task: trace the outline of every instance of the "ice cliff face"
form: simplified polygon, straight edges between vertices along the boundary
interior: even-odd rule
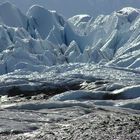
[[[60,29],[63,28],[64,24],[64,19],[54,11],[49,11],[47,10],[42,7],[38,6],[32,6],[27,13],[27,18],[28,16],[31,21],[31,26],[35,26],[34,27],[39,33],[42,39],[45,39],[51,31],[52,30],[54,29],[52,28],[56,28]]]
[[[50,11],[39,6],[33,6],[28,10],[27,15],[22,14],[19,9],[9,3],[5,3],[0,6],[0,68],[0,74],[4,74],[20,69],[34,71],[41,71],[47,66],[58,65],[56,64],[73,63],[81,62],[88,63],[97,63],[105,65],[120,67],[124,67],[138,69],[140,68],[139,50],[140,44],[140,10],[129,7],[123,9],[119,11],[111,13],[110,15],[99,15],[96,19],[91,17],[88,15],[78,15],[71,18],[67,20],[65,19],[54,11]]]
[[[13,5],[7,2],[8,3],[2,3],[4,4],[0,5],[0,20],[2,25],[2,23],[8,26],[15,27],[24,27],[24,29],[27,25],[27,17],[23,14],[22,13],[22,12]]]

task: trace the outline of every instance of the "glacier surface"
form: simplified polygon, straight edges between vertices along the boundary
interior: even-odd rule
[[[48,92],[49,88],[52,90],[65,86],[64,90],[57,92],[61,94],[55,96],[51,99],[63,100],[67,100],[71,99],[76,100],[87,98],[96,99],[104,99],[105,97],[112,98],[117,100],[122,99],[134,99],[139,97],[139,71],[140,67],[139,63],[140,29],[140,10],[135,8],[127,7],[119,11],[115,11],[109,15],[99,15],[96,19],[88,15],[77,15],[67,20],[57,13],[46,9],[40,6],[35,5],[30,8],[25,16],[17,7],[7,2],[0,5],[0,28],[0,83],[1,95],[5,95],[12,96],[18,94],[34,95],[43,92]],[[74,89],[80,89],[82,83],[89,81],[92,83],[92,82],[107,80],[110,85],[102,83],[96,90],[96,85],[93,91],[84,91],[86,90],[75,91]],[[72,87],[73,91],[69,92],[66,87]],[[74,83],[78,86],[73,87]]]
[[[55,11],[51,11],[36,5],[32,6],[25,15],[17,8],[13,5],[9,3],[0,4],[0,111],[3,113],[0,116],[0,126],[3,126],[0,130],[0,136],[6,134],[10,135],[12,133],[17,134],[24,133],[30,136],[30,132],[39,129],[43,121],[47,122],[60,122],[66,120],[70,120],[80,116],[90,109],[100,108],[104,109],[105,106],[110,112],[115,109],[122,110],[134,114],[137,112],[139,115],[140,105],[140,36],[140,10],[135,8],[127,7],[119,11],[115,11],[108,15],[99,15],[96,19],[88,15],[77,15],[67,20],[60,15]],[[10,116],[16,119],[11,119],[9,124],[5,124],[2,120],[6,113]],[[45,113],[49,112],[50,116],[45,121]],[[23,115],[22,122],[18,121],[19,117]],[[17,114],[17,118],[14,114],[17,110],[21,110]],[[70,109],[69,113],[65,113],[67,109]],[[44,111],[44,115],[41,119],[42,111]],[[39,116],[38,120],[35,120],[36,116]],[[29,115],[33,116],[31,121]],[[37,123],[32,122],[37,121]]]

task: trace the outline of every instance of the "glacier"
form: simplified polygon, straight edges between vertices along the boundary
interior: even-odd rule
[[[139,68],[139,54],[137,50],[139,50],[139,20],[140,10],[128,7],[116,12],[114,12],[110,15],[103,15],[99,16],[95,19],[87,15],[78,15],[71,18],[67,20],[65,19],[54,11],[50,11],[40,6],[33,6],[28,10],[27,15],[23,15],[20,10],[9,3],[2,4],[0,9],[8,14],[11,17],[1,15],[1,31],[0,29],[1,34],[0,38],[1,46],[1,69],[0,73],[3,74],[11,72],[18,69],[26,68],[30,70],[36,70],[38,66],[42,67],[55,65],[59,64],[70,63],[90,63],[101,64],[111,66],[130,68],[138,70]]]
[[[109,15],[100,15],[96,18],[89,15],[76,15],[68,19],[66,19],[55,11],[48,10],[39,5],[34,5],[28,10],[26,15],[12,4],[7,2],[0,5],[0,113],[0,137],[4,139],[6,134],[7,139],[12,139],[22,137],[25,139],[29,138],[33,139],[38,138],[44,127],[48,131],[52,132],[54,130],[54,137],[59,133],[55,126],[56,124],[61,130],[59,137],[68,139],[71,135],[66,133],[64,129],[68,127],[68,131],[73,125],[75,119],[79,123],[82,118],[86,124],[86,117],[93,119],[93,112],[100,113],[104,116],[103,120],[112,112],[114,118],[117,119],[115,114],[120,113],[120,118],[124,121],[121,115],[125,116],[128,122],[129,116],[136,123],[135,118],[139,117],[140,103],[140,55],[139,51],[140,43],[140,9],[129,7],[124,8],[118,11],[114,11]],[[134,137],[138,136],[139,130],[134,131]],[[9,116],[11,119],[9,124],[5,123]],[[41,134],[48,137],[44,139],[49,139],[49,134]],[[75,125],[78,130],[80,123]],[[97,123],[101,116],[99,114]],[[3,120],[6,114],[6,120]],[[45,121],[46,125],[42,125]],[[82,133],[79,134],[83,138]],[[131,138],[127,134],[128,139]],[[113,139],[112,134],[110,138]]]

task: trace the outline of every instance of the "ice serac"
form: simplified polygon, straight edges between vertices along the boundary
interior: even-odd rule
[[[42,38],[43,39],[47,38],[47,37],[52,30],[54,30],[54,28],[57,28],[57,30],[63,30],[63,29],[65,22],[63,18],[54,11],[50,11],[40,6],[35,5],[33,6],[28,10],[27,15],[30,18],[32,26],[37,30]],[[54,32],[54,36],[55,34],[57,32]],[[57,39],[57,36],[56,37]]]
[[[75,41],[72,41],[65,52],[64,56],[65,55],[67,60],[69,61],[67,62],[77,62],[78,58],[79,57],[81,53],[80,49]]]
[[[0,40],[1,45],[0,49],[1,53],[0,57],[1,59],[2,69],[6,69],[5,71],[9,72],[13,71],[17,69],[22,69],[39,70],[38,67],[42,67],[66,63],[76,63],[74,62],[95,63],[104,64],[108,66],[112,65],[123,67],[139,69],[139,55],[140,37],[139,32],[140,22],[140,10],[138,9],[128,7],[123,9],[119,11],[114,12],[109,15],[100,15],[96,18],[92,18],[91,16],[87,15],[78,15],[66,20],[61,16],[54,11],[50,11],[40,6],[32,6],[27,13],[27,16],[23,15],[17,8],[9,3],[5,3],[0,6],[0,10],[6,12],[5,17],[1,11],[0,15],[1,19],[0,34]],[[24,55],[20,55],[20,53],[24,53],[26,57]]]
[[[77,15],[75,16],[74,16],[68,19],[68,21],[77,26],[79,23],[84,22],[88,22],[91,18],[91,16],[89,15]]]
[[[134,68],[139,67],[139,58],[138,60],[139,52],[138,54],[139,46],[139,31],[140,23],[139,25],[140,15],[140,10],[138,9],[133,8],[129,7],[126,7],[119,11],[114,12],[109,15],[101,15],[99,16],[95,19],[91,18],[85,22],[85,26],[76,26],[83,23],[79,16],[70,18],[69,21],[70,23],[66,26],[65,30],[66,38],[69,43],[73,40],[75,40],[75,41],[82,50],[82,58],[83,62],[94,62],[99,63],[103,61],[108,65],[114,65],[124,67]],[[87,55],[88,57],[90,59],[87,59]],[[97,60],[96,58],[101,58]],[[95,53],[90,53],[93,52]]]
[[[21,27],[26,28],[27,26],[27,18],[19,9],[15,7],[16,6],[8,2],[6,2],[0,5],[0,21],[4,24],[11,27]]]
[[[130,7],[126,7],[126,8],[121,9],[123,10],[118,11],[118,13],[123,15],[127,16],[129,22],[131,22],[135,20],[138,15],[139,17],[140,11],[140,10],[135,8]]]

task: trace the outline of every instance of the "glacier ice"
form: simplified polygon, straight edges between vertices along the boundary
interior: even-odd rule
[[[68,19],[63,18],[63,16],[54,11],[48,10],[40,6],[34,5],[28,10],[26,15],[13,5],[7,2],[0,5],[0,139],[38,139],[42,138],[47,139],[64,139],[78,139],[86,139],[95,133],[99,139],[102,133],[102,139],[112,136],[112,139],[122,139],[122,133],[132,137],[130,139],[139,138],[140,90],[140,31],[140,10],[135,8],[127,7],[121,10],[112,12],[108,15],[100,15],[96,18],[88,15],[77,15]],[[110,130],[114,130],[117,134],[110,135]],[[107,136],[105,130],[109,131],[109,135]]]
[[[17,69],[21,69],[29,65],[29,70],[33,67],[37,65],[44,66],[48,66],[67,63],[81,62],[96,63],[108,65],[115,65],[119,67],[125,67],[137,69],[139,68],[139,28],[139,24],[140,10],[128,7],[116,12],[114,12],[109,15],[101,15],[96,18],[95,19],[88,15],[78,15],[71,18],[67,20],[65,19],[54,11],[50,11],[40,6],[34,5],[28,10],[27,15],[22,14],[19,9],[9,3],[5,3],[0,5],[0,10],[5,10],[8,15],[0,15],[1,22],[0,29],[1,27],[0,34],[1,52],[0,56],[2,61],[1,62],[2,69],[1,74],[13,71]],[[21,58],[19,54],[23,51],[24,55],[20,55],[26,58]],[[12,20],[7,16],[11,13]],[[65,50],[61,47],[65,45]],[[12,68],[8,65],[12,64]],[[15,61],[18,59],[20,61]]]
[[[22,27],[26,28],[27,24],[27,18],[24,14],[23,15],[21,11],[12,4],[8,2],[6,2],[0,5],[0,18],[1,24],[4,24],[8,26],[15,27]]]
[[[15,91],[23,91],[29,93],[37,91],[40,93],[44,91],[51,90],[54,92],[52,99],[62,100],[63,98],[66,100],[78,100],[90,97],[95,100],[114,99],[127,100],[139,97],[139,78],[140,60],[139,58],[140,54],[139,50],[140,44],[140,10],[135,8],[127,7],[121,10],[112,12],[110,15],[100,15],[96,18],[88,15],[77,15],[68,19],[66,19],[55,11],[51,11],[36,5],[32,6],[25,15],[17,8],[13,5],[7,2],[0,5],[0,85],[1,95],[11,94],[13,88]],[[83,90],[82,92],[78,91],[67,91],[75,85],[79,86],[73,88],[80,88],[82,83],[89,82],[86,88],[88,91]],[[96,104],[111,104],[113,103],[101,101]],[[63,93],[59,93],[62,87],[66,87]],[[100,81],[102,79],[109,81],[108,84]],[[54,90],[58,90],[57,96]],[[98,83],[103,83],[101,85],[96,84]],[[127,106],[126,104],[121,106]],[[98,82],[94,81],[99,80]]]

